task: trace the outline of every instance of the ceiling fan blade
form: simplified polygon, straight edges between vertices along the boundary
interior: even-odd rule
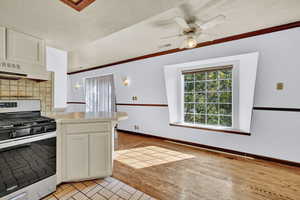
[[[179,35],[175,35],[162,37],[159,39],[169,39],[177,37],[181,37],[185,35],[181,34],[177,34]]]
[[[173,19],[168,19],[162,20],[151,22],[151,25],[155,27],[165,27],[169,26],[174,25],[174,19],[172,18]]]
[[[179,5],[179,9],[180,9],[183,15],[185,20],[190,22],[195,20],[194,14],[194,10],[192,6],[193,5],[191,5],[187,3],[184,3]]]
[[[175,21],[183,30],[190,29],[190,27],[186,21],[186,20],[180,17],[175,17],[174,19]]]
[[[222,34],[213,33],[209,33],[205,32],[201,34],[204,36],[209,37],[220,37],[221,35]]]
[[[224,15],[219,15],[217,16],[212,18],[206,22],[202,24],[199,25],[199,26],[202,30],[206,30],[215,26],[224,22],[226,18]]]
[[[166,44],[160,45],[159,44],[158,49],[161,49],[173,46],[169,43],[170,44]]]
[[[209,1],[195,11],[195,13],[200,13],[200,14],[204,12],[207,12],[212,8],[228,1],[229,0],[209,0]]]
[[[203,41],[201,42],[207,41],[211,41],[215,39],[215,37],[214,36],[203,33],[201,34],[197,37],[198,42],[199,41]]]

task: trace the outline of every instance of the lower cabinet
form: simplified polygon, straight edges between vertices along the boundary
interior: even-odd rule
[[[112,172],[112,155],[113,151],[112,146],[112,132],[108,123],[104,124],[99,123],[97,124],[86,124],[82,125],[76,124],[64,126],[60,127],[61,133],[59,137],[60,138],[61,152],[57,154],[62,156],[58,160],[58,182],[65,182],[81,180],[85,180],[110,176]]]
[[[68,135],[67,137],[66,152],[66,158],[67,176],[68,180],[82,179],[88,177],[89,175],[89,135],[85,135],[81,134],[83,135]]]
[[[104,176],[105,174],[109,173],[109,170],[111,167],[109,156],[111,153],[110,151],[109,138],[108,134],[98,133],[94,134],[90,134],[89,137],[89,142],[90,140],[89,147],[89,176],[92,177]]]

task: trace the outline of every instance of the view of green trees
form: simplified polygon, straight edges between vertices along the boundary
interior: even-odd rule
[[[202,124],[224,126],[228,127],[232,126],[232,68],[219,70],[198,72],[185,74],[184,75],[184,121],[188,123]]]

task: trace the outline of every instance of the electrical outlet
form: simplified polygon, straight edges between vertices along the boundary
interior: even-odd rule
[[[283,90],[284,88],[284,83],[282,82],[278,82],[276,85],[276,89],[279,90]]]
[[[139,126],[138,125],[134,125],[134,129],[137,130],[139,130]]]
[[[137,96],[133,96],[132,99],[133,101],[137,101],[138,97]]]

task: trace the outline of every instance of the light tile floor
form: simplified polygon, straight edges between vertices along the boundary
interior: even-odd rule
[[[63,184],[58,187],[56,192],[45,198],[42,200],[153,200],[155,199],[146,194],[112,177],[107,178],[81,182],[75,183]]]
[[[42,200],[152,200],[155,199],[146,194],[112,177],[108,177],[108,178],[67,184],[63,184],[58,187],[56,192]],[[142,147],[124,150],[120,150],[116,152],[115,160],[134,168],[139,169],[186,159],[194,158],[194,156],[156,146],[149,146],[145,147]]]
[[[195,156],[171,150],[156,146],[149,146],[145,147],[142,147],[124,150],[116,151],[116,155],[115,160],[116,160],[131,167],[138,169],[163,164],[186,159],[195,158],[193,157]]]

